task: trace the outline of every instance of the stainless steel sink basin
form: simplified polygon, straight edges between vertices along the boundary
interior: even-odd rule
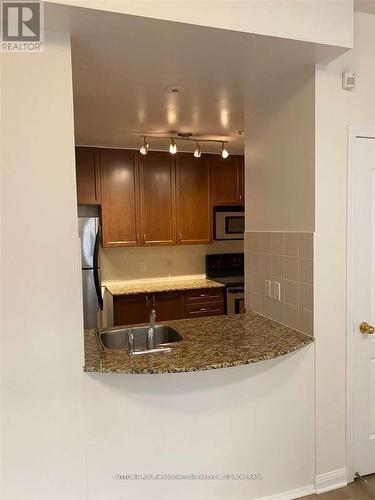
[[[126,350],[133,354],[144,354],[157,351],[169,351],[173,348],[169,345],[183,340],[183,336],[178,331],[171,327],[166,325],[154,325],[154,349],[148,349],[147,344],[147,334],[150,326],[145,326],[103,331],[98,331],[97,336],[99,343],[104,350],[113,351],[119,351]],[[133,339],[133,349],[129,349],[129,338],[132,333]]]

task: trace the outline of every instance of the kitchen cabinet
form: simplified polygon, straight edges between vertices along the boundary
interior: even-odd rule
[[[109,149],[101,149],[100,153],[101,173],[102,201],[102,243],[104,247],[133,246],[141,245],[140,231],[139,202],[139,176],[136,151],[131,150]]]
[[[185,317],[188,318],[200,317],[224,314],[224,309],[223,288],[210,288],[206,289],[202,289],[190,291],[185,294]]]
[[[156,317],[157,321],[164,321],[184,318],[184,297],[182,293],[177,291],[178,292],[165,292],[157,293],[153,294],[152,300],[154,301],[152,306],[156,312]]]
[[[244,205],[244,156],[233,155],[225,159],[218,155],[212,155],[213,196],[213,205]]]
[[[203,155],[199,158],[195,158],[191,153],[179,153],[176,159],[176,188],[177,210],[177,240],[179,244],[206,244],[212,242],[212,201],[210,179],[210,164],[209,155]]]
[[[136,295],[118,296],[114,297],[113,306],[113,312],[114,326],[137,324],[145,323],[149,321],[149,311],[147,301],[147,295],[143,294],[138,294]]]
[[[142,245],[175,245],[176,243],[175,176],[175,163],[174,158],[170,153],[160,152],[150,152],[146,155],[140,155],[140,220]]]
[[[195,158],[191,153],[179,153],[172,155],[167,152],[150,152],[146,155],[141,155],[138,150],[80,147],[76,147],[77,185],[78,204],[101,204],[102,216],[102,243],[104,247],[148,246],[157,245],[202,244],[212,243],[212,214],[214,205],[242,205],[244,200],[243,191],[244,180],[243,171],[243,156],[233,155],[224,160],[220,155],[204,154],[199,158]]]
[[[100,170],[99,155],[99,151],[97,148],[81,147],[76,147],[75,151],[76,159],[76,176],[77,198],[78,204],[100,204],[101,202]]]
[[[179,290],[168,292],[149,293],[133,295],[115,296],[113,301],[114,313],[114,326],[148,323],[151,309],[156,309],[156,322],[187,318],[201,317],[224,314],[224,288],[191,290],[187,291]]]

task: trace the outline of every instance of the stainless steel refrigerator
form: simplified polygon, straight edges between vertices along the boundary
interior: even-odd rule
[[[99,320],[100,312],[103,308],[103,300],[101,290],[99,257],[100,239],[100,221],[98,217],[79,217],[78,222],[81,249],[82,276],[83,294],[84,324],[84,328],[93,328],[100,327]]]

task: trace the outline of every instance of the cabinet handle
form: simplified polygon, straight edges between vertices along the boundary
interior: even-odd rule
[[[146,306],[148,310],[149,308],[149,297],[147,294],[145,298],[146,302]]]
[[[147,243],[146,242],[146,236],[147,235],[143,234],[143,244]]]
[[[182,237],[181,233],[182,232],[178,233],[178,241],[181,242],[182,241]]]
[[[242,194],[239,194],[239,201],[242,202]]]
[[[137,245],[141,244],[140,243],[140,236],[138,232],[136,235]]]
[[[152,298],[152,306],[155,307],[155,295],[153,295]]]

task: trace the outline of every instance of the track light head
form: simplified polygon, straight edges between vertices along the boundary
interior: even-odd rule
[[[146,155],[148,151],[149,145],[146,140],[146,137],[143,138],[144,140],[143,144],[140,149],[140,153],[143,155]]]
[[[196,158],[200,158],[201,156],[201,148],[198,141],[197,143],[196,141],[196,147],[194,151],[194,157]]]
[[[177,146],[173,138],[172,138],[170,142],[169,151],[172,154],[176,154],[177,152]]]
[[[225,142],[222,142],[221,155],[223,159],[224,159],[228,158],[229,154],[226,148],[225,147]]]

